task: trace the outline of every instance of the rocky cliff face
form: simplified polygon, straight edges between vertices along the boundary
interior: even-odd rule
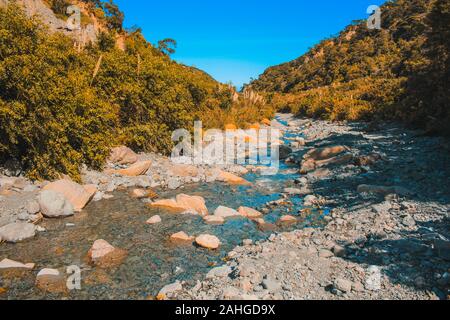
[[[36,16],[44,23],[46,24],[50,32],[61,32],[69,36],[74,39],[74,44],[79,47],[83,47],[89,43],[96,42],[98,34],[101,29],[101,27],[91,13],[87,12],[81,3],[78,5],[83,13],[91,17],[92,23],[86,26],[81,27],[81,29],[74,30],[70,30],[67,25],[67,22],[57,17],[44,1],[40,0],[16,0],[17,3],[23,7],[26,14],[31,17]],[[0,6],[6,6],[13,1],[10,0],[0,0]]]

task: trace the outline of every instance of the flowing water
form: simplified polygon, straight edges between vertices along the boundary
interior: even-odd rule
[[[41,292],[34,284],[37,271],[29,272],[19,278],[1,279],[0,286],[6,287],[8,292],[0,298],[19,299],[51,299],[55,298],[82,299],[144,299],[156,295],[162,287],[177,280],[184,280],[189,285],[195,285],[197,280],[202,280],[207,272],[213,267],[222,265],[228,252],[242,243],[243,239],[263,240],[275,232],[288,231],[308,226],[317,227],[323,224],[323,216],[327,214],[327,210],[309,210],[307,215],[298,213],[302,206],[302,198],[298,196],[291,198],[291,204],[276,207],[263,218],[274,226],[268,230],[260,229],[257,224],[247,219],[241,218],[228,221],[223,225],[217,226],[205,224],[201,217],[196,216],[175,214],[161,208],[151,208],[139,200],[130,198],[127,191],[116,191],[113,199],[90,203],[83,212],[72,217],[60,220],[46,220],[41,224],[47,231],[39,234],[32,240],[17,244],[4,244],[0,246],[0,259],[7,258],[26,263],[31,262],[36,263],[36,270],[44,268],[54,268],[62,270],[71,265],[79,266],[82,270],[82,289],[72,291],[63,295],[55,295]],[[231,186],[220,183],[190,185],[178,191],[159,191],[160,198],[170,198],[179,193],[201,196],[205,198],[209,211],[213,212],[220,205],[237,209],[240,205],[260,209],[268,202],[280,199],[283,188],[295,186],[293,181],[298,177],[298,167],[282,164],[278,174],[271,176],[261,176],[252,172],[244,177],[254,184],[250,186]],[[114,246],[128,251],[128,258],[116,269],[103,270],[89,265],[86,256],[94,241],[102,238]],[[205,233],[216,235],[222,242],[220,249],[213,251],[200,248],[190,243],[185,245],[175,245],[168,240],[171,234],[181,231],[193,236]],[[299,217],[297,225],[280,225],[276,223],[280,216],[287,214]],[[146,225],[146,221],[155,214],[161,215],[162,223],[154,225]]]

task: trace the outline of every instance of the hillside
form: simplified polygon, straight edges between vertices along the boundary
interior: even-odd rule
[[[233,88],[217,82],[205,72],[177,63],[170,58],[171,41],[163,41],[156,47],[145,40],[140,30],[123,30],[123,14],[112,2],[90,1],[79,2],[63,1],[62,8],[72,3],[83,6],[82,26],[86,26],[95,19],[95,40],[82,43],[68,31],[54,26],[52,14],[34,14],[28,5],[33,1],[21,1],[0,7],[0,164],[11,163],[24,169],[30,177],[35,179],[56,177],[60,174],[68,174],[77,179],[80,166],[84,164],[93,168],[101,168],[112,146],[124,144],[138,151],[150,151],[166,153],[172,148],[171,135],[174,129],[192,128],[194,119],[203,120],[206,127],[221,127],[230,122],[245,126],[272,114],[263,101],[252,101],[236,94]],[[56,9],[52,3],[36,1],[48,7],[40,10],[49,13]],[[67,18],[62,10],[57,21],[63,21]]]
[[[293,61],[267,69],[259,78],[250,84],[253,89],[266,92],[272,99],[272,103],[279,109],[290,110],[300,114],[337,120],[350,119],[348,120],[398,119],[433,130],[448,131],[450,121],[448,101],[450,97],[449,88],[449,40],[450,2],[446,0],[397,0],[387,2],[382,8],[382,30],[369,30],[366,25],[366,21],[358,21],[349,26],[338,35],[323,41],[304,55]]]

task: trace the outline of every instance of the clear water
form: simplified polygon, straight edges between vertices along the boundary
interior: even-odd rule
[[[317,227],[323,224],[323,217],[328,211],[312,210],[307,216],[297,213],[302,207],[302,197],[291,197],[292,204],[277,207],[264,217],[267,222],[275,224],[281,215],[288,214],[300,217],[297,225],[276,225],[270,230],[261,230],[254,222],[243,218],[231,220],[220,226],[206,225],[200,217],[171,213],[161,208],[151,208],[140,201],[129,197],[127,191],[116,191],[113,199],[90,203],[83,212],[73,217],[59,220],[45,220],[42,225],[47,231],[38,235],[33,239],[19,244],[0,244],[0,259],[7,258],[26,263],[31,262],[36,263],[35,271],[26,273],[18,278],[0,277],[0,287],[6,288],[7,292],[0,295],[0,299],[145,299],[156,295],[162,287],[177,280],[187,281],[188,285],[195,285],[197,280],[201,280],[211,268],[222,264],[229,251],[241,244],[244,239],[263,240],[275,232],[288,231],[309,226]],[[283,164],[278,174],[273,176],[261,176],[251,173],[244,177],[253,183],[253,187],[231,186],[221,183],[190,185],[180,190],[168,192],[160,191],[160,198],[168,198],[180,193],[205,197],[210,214],[220,205],[237,209],[240,205],[261,209],[268,202],[280,199],[284,188],[294,186],[294,180],[298,177],[297,168]],[[63,270],[70,265],[76,265],[82,268],[82,289],[59,295],[44,293],[34,286],[37,270],[44,268],[55,268]],[[89,266],[85,256],[96,239],[104,239],[116,247],[127,250],[128,258],[116,269],[104,270]],[[168,241],[171,234],[181,231],[193,236],[205,233],[216,235],[222,242],[221,249],[214,251],[199,248],[192,244],[176,245]],[[151,226],[144,223],[154,214],[159,214],[164,222]],[[71,228],[65,224],[75,224]]]

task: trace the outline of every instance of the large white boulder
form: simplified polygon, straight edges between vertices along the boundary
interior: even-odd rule
[[[40,193],[38,197],[38,201],[40,206],[41,213],[45,216],[50,218],[65,217],[70,216],[74,214],[74,208],[71,202],[66,199],[64,195],[58,192],[50,190],[45,190]]]

